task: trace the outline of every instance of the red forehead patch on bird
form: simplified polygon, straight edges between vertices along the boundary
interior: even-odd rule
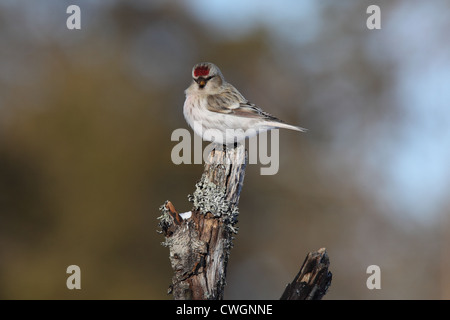
[[[198,66],[194,71],[194,75],[195,77],[206,76],[209,74],[209,68],[206,66]]]

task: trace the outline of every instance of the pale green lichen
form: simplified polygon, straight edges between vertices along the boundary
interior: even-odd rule
[[[159,209],[162,213],[161,216],[157,217],[158,220],[160,220],[159,225],[161,228],[162,226],[163,225],[167,225],[171,224],[171,216],[170,216],[168,208],[166,207],[167,201],[164,204],[159,207]]]
[[[195,210],[199,210],[201,214],[206,214],[208,212],[212,213],[215,217],[220,217],[227,214],[230,207],[230,203],[225,198],[225,188],[221,188],[214,184],[206,180],[204,176],[202,176],[202,179],[195,185],[196,189],[193,194],[188,196],[189,201],[192,202]]]
[[[161,234],[166,232],[170,227],[173,223],[173,219],[171,215],[169,213],[169,209],[166,207],[167,201],[162,205],[161,205],[159,209],[162,213],[161,216],[160,216],[156,218],[159,220],[158,227],[161,229],[156,231]],[[165,241],[160,244],[165,247],[170,247],[170,243],[168,238],[166,237]]]
[[[226,191],[225,187],[220,187],[208,180],[204,174],[201,179],[195,186],[196,188],[193,194],[188,196],[188,200],[193,203],[194,210],[198,210],[201,214],[205,214],[209,212],[215,216],[221,218],[232,233],[237,233],[237,227],[233,227],[237,222],[237,218],[239,213],[237,205],[232,205],[230,201],[226,199]]]

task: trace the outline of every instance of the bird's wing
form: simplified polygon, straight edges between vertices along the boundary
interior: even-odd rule
[[[212,112],[224,114],[229,114],[230,116],[234,116],[246,118],[263,120],[268,127],[273,127],[284,128],[303,132],[308,131],[301,127],[290,125],[266,112],[247,100],[232,86],[228,84],[225,90],[221,94],[209,95],[207,98],[207,109]]]
[[[207,108],[209,111],[233,115],[241,117],[259,119],[283,123],[283,121],[262,110],[254,104],[248,101],[235,87],[228,83],[224,83],[224,90],[219,94],[208,95],[208,99]]]
[[[208,95],[207,100],[207,108],[209,111],[227,114],[232,113],[234,109],[238,108],[241,102],[246,102],[246,100],[239,91],[230,84],[226,83],[222,92],[218,94],[214,94]]]
[[[207,109],[212,112],[222,113],[227,114],[232,113],[234,108],[232,107],[236,104],[236,101],[232,101],[232,100],[223,95],[215,94],[217,95],[209,95],[207,98]]]
[[[282,122],[281,120],[264,111],[258,107],[254,104],[247,101],[244,103],[240,103],[238,107],[233,109],[232,108],[232,113],[237,116],[245,117],[250,118],[255,118],[264,120],[268,120],[278,122]]]
[[[254,104],[249,102],[244,99],[237,99],[241,97],[236,96],[228,99],[223,95],[211,95],[206,99],[208,99],[207,108],[209,111],[214,112],[233,115],[241,117],[251,118],[264,120],[268,120],[278,122],[284,122],[279,119],[266,112],[259,108]]]

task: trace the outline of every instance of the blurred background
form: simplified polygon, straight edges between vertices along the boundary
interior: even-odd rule
[[[166,293],[172,277],[167,248],[160,245],[164,238],[156,232],[160,206],[169,198],[181,213],[192,208],[187,199],[203,171],[203,165],[174,165],[171,160],[172,130],[188,127],[182,115],[185,89],[190,84],[192,65],[203,60],[218,64],[227,79],[251,101],[280,118],[309,129],[307,134],[280,130],[280,171],[274,176],[261,176],[259,164],[248,165],[240,202],[239,230],[229,262],[225,299],[279,299],[287,283],[293,279],[308,252],[327,247],[334,279],[325,299],[450,299],[450,253],[448,249],[450,237],[450,82],[449,1],[369,1],[259,0],[122,1],[0,0],[0,226],[0,299],[173,299]],[[81,290],[66,289],[66,268],[73,263],[81,267]],[[68,30],[66,8],[73,3],[81,7],[81,30]],[[381,30],[368,30],[366,8],[373,3],[381,7]],[[367,266],[375,264],[381,268],[381,290],[367,290]]]

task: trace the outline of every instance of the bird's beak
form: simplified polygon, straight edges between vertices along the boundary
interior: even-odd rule
[[[206,80],[205,79],[201,79],[198,84],[199,84],[199,86],[203,88],[206,84]]]

